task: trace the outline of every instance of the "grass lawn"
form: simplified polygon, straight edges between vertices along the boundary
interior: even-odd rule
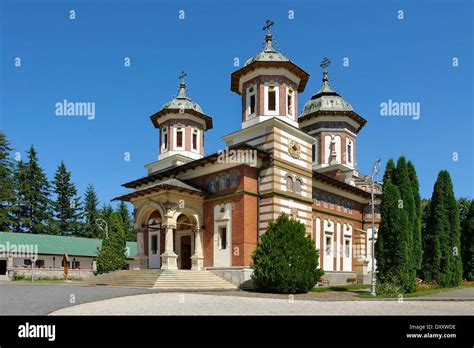
[[[411,298],[415,297],[431,295],[443,292],[448,292],[453,290],[467,288],[474,287],[474,281],[467,282],[463,282],[460,286],[456,287],[448,288],[435,288],[437,287],[421,290],[419,290],[412,293],[408,293],[402,294],[404,298]],[[398,295],[379,295],[374,297],[369,293],[361,293],[357,295],[362,298],[368,299],[387,298],[398,298]]]
[[[311,292],[319,292],[340,291],[349,291],[365,289],[369,289],[371,285],[357,284],[355,285],[347,285],[335,286],[321,287],[317,287],[312,289]]]

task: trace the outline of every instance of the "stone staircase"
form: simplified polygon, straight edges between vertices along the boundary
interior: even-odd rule
[[[230,282],[221,278],[209,271],[178,270],[163,270],[153,287],[154,289],[167,290],[237,290],[237,286]]]
[[[100,275],[92,279],[83,282],[88,285],[94,285],[113,286],[117,287],[140,288],[152,288],[156,281],[162,271],[157,269],[142,269],[138,270],[121,270]]]

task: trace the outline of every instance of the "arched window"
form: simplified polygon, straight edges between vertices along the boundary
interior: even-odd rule
[[[352,164],[353,162],[353,144],[351,139],[347,138],[347,144],[346,153],[347,163]]]
[[[162,130],[162,145],[163,151],[167,151],[168,147],[168,127],[164,127]]]
[[[321,194],[318,192],[316,192],[315,195],[316,204],[319,205],[321,204],[321,199],[322,201]]]
[[[295,192],[300,193],[301,193],[302,189],[302,183],[301,179],[297,179],[295,182]]]
[[[339,212],[341,209],[341,201],[338,197],[335,202],[336,206],[336,208]]]
[[[221,175],[219,181],[219,190],[223,190],[226,189],[227,185],[226,186],[227,182],[226,177],[225,175]]]
[[[352,214],[352,203],[350,202],[348,202],[348,212]]]
[[[329,197],[327,193],[325,194],[324,195],[324,206],[327,207],[329,206]]]
[[[217,187],[216,186],[216,181],[217,181],[215,177],[211,177],[209,180],[208,184],[208,188],[210,192],[216,192]]]
[[[239,173],[236,171],[235,171],[230,174],[230,187],[236,187],[238,185]]]
[[[330,202],[331,208],[334,208],[335,200],[334,196],[332,195],[330,195]]]
[[[343,203],[343,211],[346,212],[347,212],[347,203],[348,205],[347,201],[344,200]]]
[[[292,177],[288,176],[287,175],[286,182],[287,191],[293,191],[293,181]]]

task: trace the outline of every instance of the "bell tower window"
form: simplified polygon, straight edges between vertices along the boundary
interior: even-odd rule
[[[176,148],[183,148],[183,128],[180,127],[176,129]]]
[[[269,87],[268,94],[268,110],[271,111],[276,111],[276,92],[274,87]]]
[[[197,150],[198,148],[198,131],[195,129],[193,129],[192,138],[192,146],[193,150]]]
[[[168,147],[168,127],[164,127],[162,130],[162,147],[163,151],[167,151]]]
[[[351,164],[353,163],[353,145],[352,140],[348,139],[346,152],[347,152],[346,156],[347,160],[348,163]]]
[[[294,105],[293,90],[289,89],[287,95],[287,114],[291,116],[295,115],[294,114],[293,109],[294,109]]]
[[[248,118],[254,116],[256,112],[256,89],[255,85],[253,85],[248,88],[247,89],[246,105],[247,105],[246,109],[246,113]]]

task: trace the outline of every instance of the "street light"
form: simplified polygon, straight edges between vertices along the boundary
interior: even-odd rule
[[[380,168],[380,158],[374,164],[372,171],[371,178],[371,195],[372,217],[372,243],[371,247],[372,251],[372,264],[371,287],[371,295],[376,297],[376,292],[375,288],[376,284],[375,273],[375,250],[374,252],[375,246],[375,211],[374,192],[374,188],[375,178]]]

